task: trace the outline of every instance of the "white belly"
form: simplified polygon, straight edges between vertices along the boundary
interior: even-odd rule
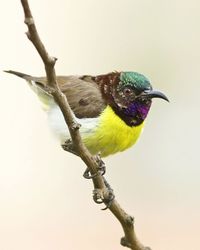
[[[51,129],[56,136],[60,141],[62,143],[63,143],[68,139],[70,139],[70,134],[67,126],[62,113],[60,109],[57,105],[51,105],[51,106],[47,112],[48,114],[48,118],[50,126]],[[92,134],[98,126],[99,120],[99,118],[85,118],[81,119],[77,118],[74,116],[75,120],[81,125],[80,130],[80,131],[82,138],[85,138]]]

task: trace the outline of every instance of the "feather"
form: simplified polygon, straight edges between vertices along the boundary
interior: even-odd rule
[[[61,90],[66,96],[70,106],[72,110],[77,118],[91,118],[98,117],[103,110],[105,109],[106,105],[105,101],[102,96],[99,86],[90,76],[57,76],[57,82]],[[49,104],[48,101],[52,102],[49,99],[49,94],[45,90],[45,86],[47,85],[47,81],[46,77],[36,77],[25,74],[20,72],[10,70],[5,72],[16,75],[26,80],[30,84],[33,91],[37,93],[42,101],[46,104],[45,105]]]

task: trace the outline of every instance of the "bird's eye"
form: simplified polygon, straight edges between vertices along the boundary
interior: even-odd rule
[[[125,96],[131,96],[129,95],[133,94],[133,90],[129,88],[125,87],[127,88],[124,88],[123,92]]]

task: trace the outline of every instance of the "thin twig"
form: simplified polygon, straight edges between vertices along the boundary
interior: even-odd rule
[[[98,166],[99,167],[97,158],[91,155],[90,153],[83,143],[79,131],[79,124],[74,120],[71,109],[67,101],[66,97],[60,90],[57,83],[55,69],[56,58],[50,56],[41,40],[37,31],[36,27],[29,5],[28,0],[20,0],[23,7],[25,18],[25,23],[28,28],[27,36],[34,46],[38,52],[44,64],[49,87],[51,88],[51,93],[62,112],[66,123],[69,129],[72,140],[72,142],[76,152],[85,163],[89,170],[92,175],[98,173]],[[128,247],[133,250],[149,250],[150,248],[143,246],[137,239],[134,230],[134,222],[133,218],[124,211],[120,206],[118,202],[114,199],[109,207],[110,210],[120,222],[124,231],[125,236],[121,240],[121,245]],[[97,174],[95,178],[91,179],[93,180],[94,188],[99,191],[100,197],[106,203],[109,197],[109,185],[106,181],[104,177],[99,174]]]

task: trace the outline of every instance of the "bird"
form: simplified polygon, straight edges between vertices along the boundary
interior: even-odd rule
[[[153,90],[151,83],[145,75],[132,71],[116,71],[96,76],[86,75],[57,76],[57,82],[60,89],[67,99],[73,113],[74,118],[80,125],[80,134],[85,145],[92,155],[100,154],[102,158],[123,151],[134,145],[140,136],[144,126],[145,121],[151,107],[153,98],[160,98],[166,101],[169,101],[165,94],[157,90]],[[48,83],[46,77],[37,77],[11,70],[7,70],[6,72],[22,78],[27,81],[32,90],[36,93],[43,105],[43,108],[47,114],[50,127],[59,140],[62,145],[71,138],[61,111],[59,107],[51,95],[46,88]]]

